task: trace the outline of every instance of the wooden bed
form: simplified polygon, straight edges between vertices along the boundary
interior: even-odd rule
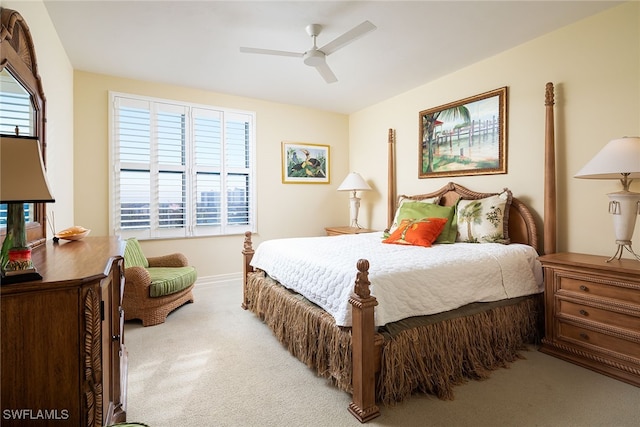
[[[270,327],[278,339],[294,355],[322,376],[328,378],[339,388],[353,394],[348,410],[361,422],[366,422],[380,415],[378,403],[391,404],[405,399],[415,392],[429,393],[445,399],[452,398],[452,387],[469,379],[487,378],[491,371],[504,366],[520,357],[519,353],[527,344],[537,340],[542,329],[543,313],[541,294],[490,304],[483,303],[426,318],[424,323],[406,325],[401,322],[380,328],[375,328],[374,311],[378,301],[370,294],[369,263],[365,258],[358,261],[353,293],[348,301],[352,307],[351,327],[338,327],[331,315],[281,286],[262,271],[253,269],[250,263],[254,254],[250,233],[246,232],[243,251],[244,271],[242,308],[251,310]],[[555,166],[553,94],[553,83],[547,83],[545,90],[545,171],[544,248],[539,247],[537,229],[533,215],[526,205],[514,197],[509,211],[508,226],[510,243],[522,243],[533,247],[539,254],[555,252]],[[440,205],[451,206],[459,199],[480,199],[490,195],[473,191],[454,183],[450,183],[436,192],[410,197],[418,199],[440,196]],[[396,209],[395,172],[395,132],[389,129],[389,170],[388,213],[390,225]]]

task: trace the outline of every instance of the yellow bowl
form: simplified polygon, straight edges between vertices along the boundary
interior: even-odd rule
[[[81,240],[89,234],[91,230],[89,229],[82,228],[75,226],[77,227],[72,227],[68,229],[63,230],[55,234],[55,238],[56,237],[60,239],[75,241],[73,240]]]

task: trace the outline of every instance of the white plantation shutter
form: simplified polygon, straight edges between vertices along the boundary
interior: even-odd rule
[[[112,130],[111,144],[113,172],[111,182],[112,208],[111,223],[114,234],[125,237],[160,238],[234,234],[255,231],[253,167],[255,113],[232,111],[211,107],[110,93]]]
[[[194,118],[194,137],[195,159],[194,166],[195,176],[196,218],[196,234],[209,232],[214,233],[223,227],[225,207],[223,203],[221,180],[223,167],[221,159],[224,146],[223,141],[222,123],[224,117],[222,112],[206,109],[194,108],[193,112]]]
[[[229,114],[226,123],[226,153],[225,158],[227,166],[226,185],[228,219],[230,225],[238,226],[242,226],[250,222],[249,198],[250,190],[250,159],[249,155],[250,151],[248,134],[250,130],[246,121],[243,116],[236,114]]]
[[[20,136],[34,136],[35,112],[31,103],[31,96],[27,93],[17,93],[6,91],[4,87],[0,93],[0,133],[6,135],[15,135],[15,128],[18,127]]]

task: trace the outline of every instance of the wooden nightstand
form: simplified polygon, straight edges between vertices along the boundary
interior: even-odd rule
[[[607,257],[568,253],[544,255],[540,259],[544,268],[545,282],[545,334],[540,351],[566,360],[640,387],[640,262],[629,259],[606,261]]]
[[[354,234],[367,233],[374,232],[374,230],[364,228],[360,228],[347,226],[338,226],[336,227],[326,227],[325,229],[328,236],[332,236],[346,234]]]

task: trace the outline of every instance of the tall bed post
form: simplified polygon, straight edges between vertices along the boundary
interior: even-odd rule
[[[545,145],[544,188],[544,254],[551,254],[556,252],[556,176],[555,153],[554,116],[554,88],[553,83],[549,82],[546,84],[545,97],[545,108],[546,112],[545,123]]]
[[[388,213],[387,228],[390,228],[395,214],[396,193],[395,178],[395,130],[389,128],[388,135]]]
[[[242,253],[243,255],[243,299],[241,307],[246,310],[248,309],[247,292],[247,286],[248,274],[254,270],[250,263],[254,254],[254,250],[252,246],[251,233],[249,230],[245,234]]]
[[[380,415],[380,410],[376,403],[376,390],[375,385],[376,365],[379,361],[375,355],[375,333],[374,308],[378,303],[375,297],[371,296],[368,277],[369,262],[365,259],[360,259],[357,263],[358,272],[356,277],[354,291],[349,300],[352,308],[352,400],[348,408],[352,415],[362,423],[366,422]]]

